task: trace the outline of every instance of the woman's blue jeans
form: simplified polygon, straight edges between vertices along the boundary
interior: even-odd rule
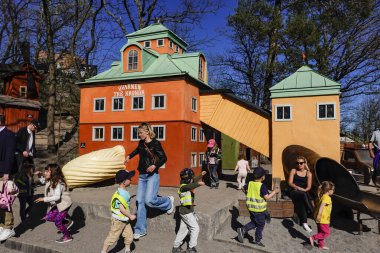
[[[157,197],[160,182],[160,178],[159,174],[155,173],[150,175],[146,174],[141,174],[139,175],[137,195],[137,220],[134,233],[137,234],[143,234],[147,232],[147,217],[146,206],[164,211],[170,210],[171,206],[171,202],[170,198],[166,197]]]

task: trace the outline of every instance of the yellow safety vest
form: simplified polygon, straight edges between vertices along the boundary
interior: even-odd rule
[[[113,218],[114,217],[119,220],[126,221],[130,219],[120,212],[120,209],[115,207],[116,205],[116,200],[117,200],[123,205],[126,210],[129,210],[129,208],[128,204],[120,194],[119,194],[117,190],[113,195],[111,199],[111,204],[110,202],[111,207],[110,207],[112,214]]]
[[[262,184],[261,182],[250,181],[248,186],[248,190],[246,202],[247,207],[249,211],[256,212],[264,212],[267,208],[267,203],[264,198],[263,199],[260,195],[260,191]]]
[[[191,191],[181,192],[179,188],[178,193],[180,198],[180,202],[182,206],[191,206],[192,204],[192,200]],[[182,184],[181,183],[180,188],[183,186],[188,185],[186,184]]]

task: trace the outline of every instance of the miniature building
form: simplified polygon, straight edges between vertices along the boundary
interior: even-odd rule
[[[295,144],[304,146],[316,152],[322,157],[329,157],[339,162],[340,158],[340,106],[339,102],[340,88],[340,84],[333,81],[315,72],[307,66],[303,66],[294,73],[271,88],[272,110],[272,169],[273,177],[279,177],[284,179],[282,160],[282,152],[287,146]]]
[[[4,114],[6,117],[6,126],[13,131],[16,131],[20,128],[27,125],[30,120],[34,119],[38,119],[41,105],[38,100],[39,96],[39,89],[42,76],[29,64],[17,65],[0,64],[0,70],[1,78],[3,82],[3,88],[0,97],[0,114]]]

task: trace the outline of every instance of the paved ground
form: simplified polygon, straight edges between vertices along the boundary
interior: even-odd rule
[[[239,217],[237,208],[230,205],[238,199],[244,199],[244,194],[235,189],[234,175],[228,175],[224,178],[231,181],[222,182],[219,190],[203,187],[196,189],[196,209],[202,221],[217,220],[223,221],[224,224],[214,224],[216,234],[213,241],[207,240],[203,234],[199,239],[198,251],[215,253],[236,252],[319,252],[315,249],[310,250],[302,245],[307,239],[309,235],[300,227],[296,225],[289,219],[273,219],[265,228],[263,241],[266,247],[262,248],[251,244],[254,231],[250,231],[250,235],[242,245],[236,241],[236,229],[250,220],[244,217]],[[72,229],[74,240],[69,243],[61,245],[53,241],[59,237],[53,224],[41,221],[44,211],[44,205],[35,206],[32,214],[34,218],[30,224],[17,226],[16,230],[20,236],[11,239],[4,243],[0,244],[0,253],[10,253],[21,252],[7,249],[8,247],[17,248],[24,252],[53,253],[79,252],[88,253],[99,252],[102,244],[108,232],[109,224],[108,202],[116,186],[104,186],[78,189],[72,192],[72,197],[75,203],[71,211],[76,222]],[[363,235],[357,235],[357,222],[348,220],[340,220],[334,224],[330,238],[326,240],[326,245],[332,249],[328,252],[340,253],[347,252],[379,252],[380,244],[380,238],[377,228],[377,224],[374,220],[364,221],[365,231]],[[148,235],[133,245],[135,253],[159,253],[170,252],[175,236],[175,230],[176,222],[175,217],[164,214],[159,216],[153,215],[149,222]],[[179,201],[175,188],[162,187],[159,193],[163,195],[175,195],[177,205]],[[93,216],[89,216],[85,219],[86,213],[85,207],[101,207],[106,211],[93,210]],[[19,225],[18,210],[18,200],[14,206],[15,212],[15,224]],[[123,252],[121,240],[111,252]],[[130,191],[132,195],[136,193],[136,186],[131,186]],[[314,231],[317,229],[314,221],[309,221]],[[376,188],[367,188],[367,190],[376,192]],[[230,215],[226,217],[222,211],[226,212]],[[38,188],[37,194],[41,192],[42,188]],[[99,218],[103,215],[108,218]],[[210,225],[205,223],[204,227]]]

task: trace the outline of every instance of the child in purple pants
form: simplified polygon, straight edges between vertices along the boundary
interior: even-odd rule
[[[63,243],[71,241],[72,239],[71,235],[68,229],[73,223],[71,220],[66,224],[64,223],[67,219],[69,209],[72,203],[64,176],[61,169],[59,165],[55,164],[49,164],[45,169],[44,173],[46,182],[45,189],[45,197],[36,199],[35,203],[41,202],[45,202],[49,203],[49,207],[48,212],[44,218],[47,221],[54,222],[56,227],[63,235],[61,238],[56,240],[57,243]]]

